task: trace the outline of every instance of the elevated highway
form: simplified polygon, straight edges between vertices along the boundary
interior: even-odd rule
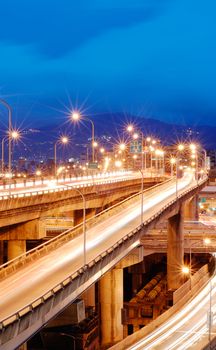
[[[216,252],[216,227],[209,222],[209,225],[203,224],[200,222],[194,222],[185,224],[184,225],[184,252],[187,253],[208,253],[206,252],[212,253]],[[146,235],[142,237],[141,242],[145,249],[146,254],[148,250],[152,253],[153,252],[167,252],[167,246],[168,234],[167,229],[152,229]]]
[[[79,188],[86,197],[86,208],[102,208],[109,204],[126,197],[140,190],[141,182],[141,174],[136,172],[120,172],[112,174],[102,174],[96,177],[81,178],[63,181],[58,183],[52,180],[42,184],[36,184],[36,186],[20,187],[12,188],[9,195],[8,188],[0,190],[0,228],[6,227],[8,233],[8,226],[24,223],[33,220],[63,212],[66,210],[81,210],[83,206],[82,198],[76,191],[68,188],[69,187]],[[144,177],[144,188],[163,180],[163,178],[157,177],[150,178]]]
[[[176,182],[171,180],[147,190],[143,194],[137,194],[91,219],[87,221],[86,243],[86,251],[84,252],[82,225],[67,232],[28,253],[24,254],[18,258],[1,267],[0,275],[1,279],[0,286],[0,323],[1,327],[0,342],[1,350],[13,349],[27,339],[74,300],[86,289],[132,250],[140,244],[141,237],[158,222],[176,213],[183,202],[195,194],[205,185],[207,179],[203,179],[198,182],[194,180],[190,174],[186,174],[183,178],[178,180],[178,193],[176,193]],[[83,265],[84,259],[85,254],[86,266]],[[141,207],[143,212],[141,216]]]

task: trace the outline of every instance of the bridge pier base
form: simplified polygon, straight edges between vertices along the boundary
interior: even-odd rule
[[[195,195],[195,196],[191,198],[185,202],[185,219],[187,220],[194,221],[198,221],[199,217],[198,199],[198,195]]]
[[[85,306],[91,306],[95,307],[95,284],[93,285],[81,295],[81,298],[84,300]]]
[[[26,252],[26,241],[24,240],[9,240],[8,243],[8,260],[11,260],[22,254]]]
[[[113,270],[107,273],[101,278],[100,282],[100,304],[101,308],[100,312],[101,318],[101,345],[105,347],[105,346],[109,346],[123,339],[123,326],[121,322],[121,311],[123,307],[123,269],[119,269],[114,268]]]
[[[184,258],[184,247],[183,224],[183,215],[184,209],[182,205],[178,213],[168,219],[168,228],[167,251],[167,278],[168,290],[175,290],[179,288],[182,284],[182,269]]]

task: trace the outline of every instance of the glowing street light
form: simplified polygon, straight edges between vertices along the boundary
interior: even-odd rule
[[[57,174],[57,145],[60,144],[67,144],[69,140],[68,137],[64,136],[63,136],[55,142],[54,147],[54,161],[55,173],[55,177]]]
[[[134,130],[134,126],[131,124],[130,123],[127,127],[127,131],[130,132],[132,132]]]
[[[192,150],[190,151],[195,151],[196,149],[196,145],[192,143],[192,144],[189,145],[189,148]]]
[[[71,119],[74,121],[84,120],[89,122],[91,123],[92,131],[92,162],[94,162],[94,150],[95,146],[94,145],[95,142],[94,137],[95,139],[94,134],[94,125],[93,121],[89,118],[85,116],[82,116],[79,112],[75,111],[71,114]]]
[[[176,165],[176,158],[172,157],[170,158],[171,170],[171,177],[173,177],[173,169],[175,163]]]
[[[4,172],[4,148],[5,140],[9,139],[8,140],[9,142],[13,140],[18,140],[20,137],[21,136],[19,131],[17,130],[12,130],[10,136],[11,137],[5,136],[2,140],[1,144],[2,150],[1,149],[2,157],[2,175]],[[9,172],[9,168],[11,169],[9,166],[8,171],[9,176],[7,177],[11,178],[12,174],[10,170]],[[12,149],[11,151],[11,160],[12,158]]]
[[[139,138],[139,134],[138,133],[134,133],[133,136],[134,141],[135,140]]]
[[[115,165],[118,169],[119,168],[122,166],[122,161],[118,160],[116,162],[115,160]]]
[[[125,143],[121,143],[119,146],[119,148],[122,152],[123,151],[126,149],[126,144]]]
[[[179,152],[180,151],[183,151],[185,147],[183,144],[179,144],[177,148]]]
[[[182,273],[186,275],[188,275],[190,272],[190,268],[189,267],[184,265],[183,267],[182,265]]]

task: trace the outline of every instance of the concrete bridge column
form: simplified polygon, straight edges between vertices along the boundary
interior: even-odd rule
[[[121,322],[121,311],[123,307],[123,269],[119,269],[114,268],[113,270],[107,273],[101,278],[100,283],[100,304],[101,308],[100,312],[101,316],[101,340],[102,346],[109,346],[123,339],[123,326]]]
[[[95,284],[93,285],[86,291],[82,294],[81,298],[84,300],[85,306],[91,306],[95,307]]]
[[[178,213],[168,219],[168,227],[167,250],[167,279],[168,289],[175,290],[179,288],[182,283],[182,268],[184,260],[184,247],[183,224],[183,207],[181,207]]]
[[[198,221],[199,217],[198,199],[199,198],[198,195],[195,195],[195,196],[191,198],[185,202],[185,219],[191,221]]]
[[[8,260],[11,260],[22,254],[26,252],[26,241],[24,240],[9,240],[8,243]]]

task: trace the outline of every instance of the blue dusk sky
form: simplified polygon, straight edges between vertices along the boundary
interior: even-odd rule
[[[216,97],[216,0],[47,0],[2,0],[0,15],[0,95],[12,105],[14,118],[20,123],[22,119],[27,122],[49,123],[63,119],[71,107],[80,108],[93,117],[95,113],[121,112],[147,118],[154,118],[171,123],[192,124],[192,125],[205,124],[216,125]],[[1,107],[0,114],[5,113]]]

